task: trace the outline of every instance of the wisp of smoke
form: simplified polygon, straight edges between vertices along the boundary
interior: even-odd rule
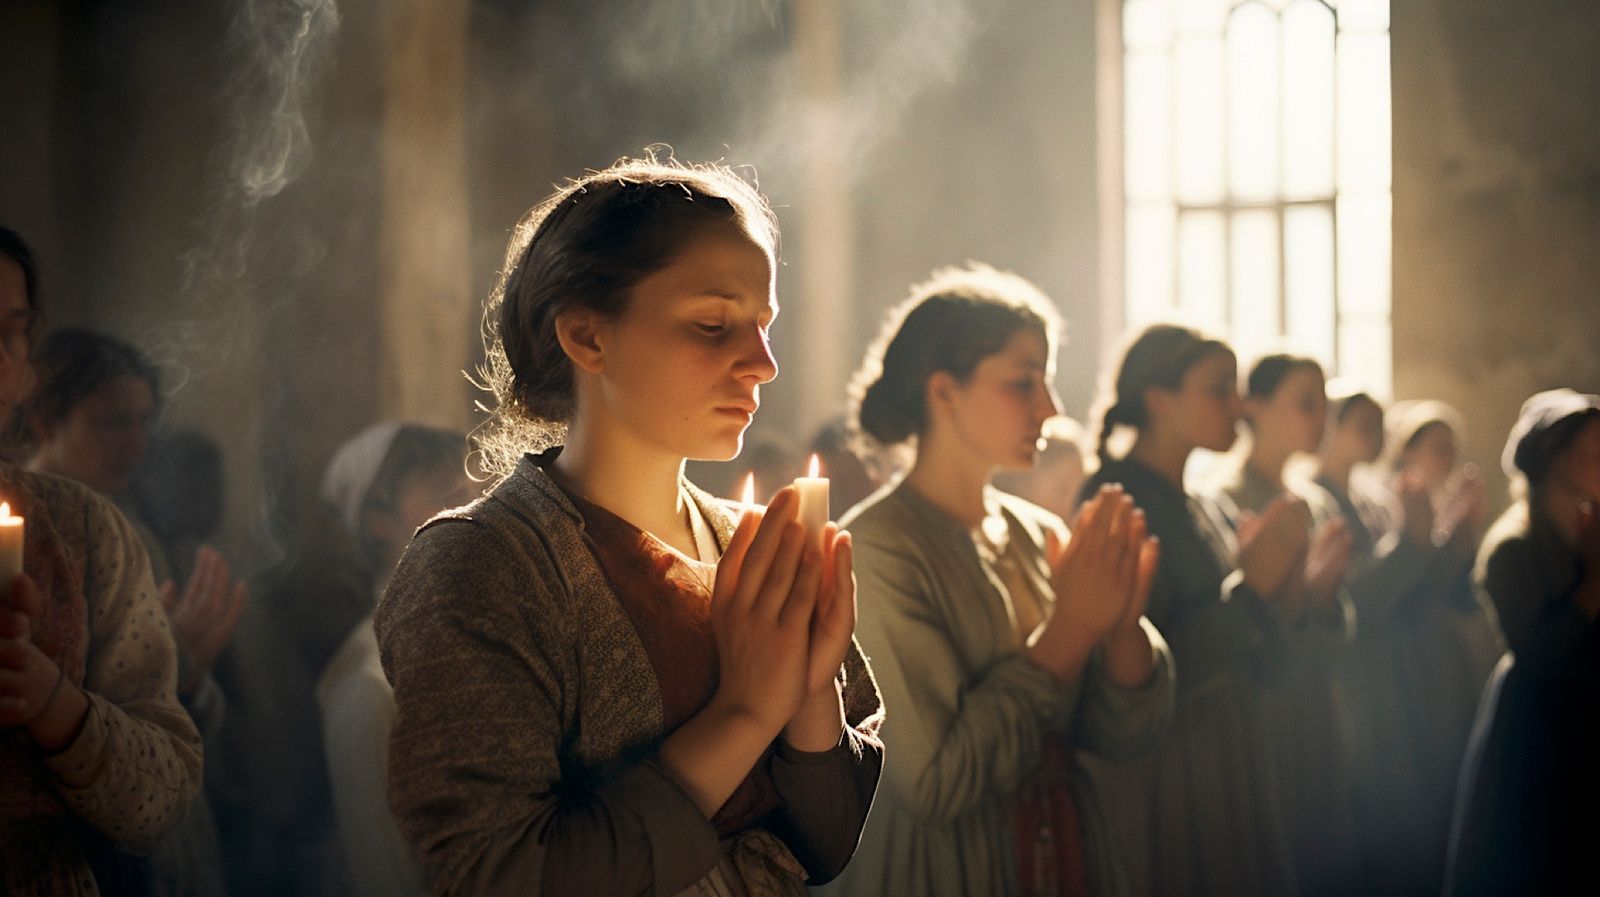
[[[303,170],[310,157],[310,142],[305,122],[304,105],[309,65],[321,43],[332,36],[340,22],[335,0],[245,0],[233,25],[233,38],[250,53],[250,64],[261,82],[263,114],[241,118],[237,154],[233,162],[236,189],[247,206],[276,195]]]
[[[229,57],[239,62],[223,89],[231,110],[221,182],[213,188],[200,244],[184,255],[183,320],[165,322],[143,342],[172,377],[174,400],[191,381],[262,362],[264,323],[298,296],[297,283],[320,256],[322,242],[303,225],[275,230],[272,242],[260,240],[263,203],[281,194],[309,165],[313,151],[307,121],[307,99],[340,21],[336,0],[240,0],[226,38]],[[281,483],[265,482],[256,460],[269,415],[259,405],[255,414],[245,411],[230,423],[223,447],[238,460],[229,467],[243,478],[234,496],[252,495],[258,567],[279,561],[286,552],[277,535]]]

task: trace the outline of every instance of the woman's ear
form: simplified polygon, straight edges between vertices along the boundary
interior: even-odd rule
[[[957,380],[952,374],[946,371],[934,371],[927,379],[925,387],[925,402],[930,412],[942,409],[947,409],[952,405],[958,384]]]
[[[1177,401],[1176,392],[1152,385],[1144,390],[1143,397],[1147,420],[1162,419],[1169,417],[1173,411]]]
[[[578,369],[591,374],[600,374],[604,367],[604,354],[601,333],[603,322],[601,316],[592,310],[580,308],[569,308],[558,313],[555,319],[555,334],[563,351]]]

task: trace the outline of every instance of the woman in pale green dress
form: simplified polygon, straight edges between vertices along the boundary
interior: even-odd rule
[[[1141,614],[1160,551],[1146,534],[1142,515],[1118,488],[1090,499],[1070,540],[1059,517],[989,486],[993,472],[1034,464],[1044,421],[1059,411],[1053,387],[1056,314],[1036,288],[1016,276],[976,266],[939,272],[894,313],[858,380],[858,427],[881,448],[911,443],[916,457],[907,475],[848,512],[843,521],[854,539],[859,602],[858,639],[872,660],[887,712],[882,732],[890,760],[855,858],[830,892],[851,895],[1050,895],[1127,893],[1127,883],[1078,755],[1081,750],[1114,757],[1136,756],[1157,740],[1173,703],[1173,669],[1164,642]]]

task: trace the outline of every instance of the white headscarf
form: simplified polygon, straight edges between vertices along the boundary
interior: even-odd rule
[[[321,497],[336,509],[351,534],[359,538],[362,531],[362,511],[377,474],[403,424],[389,421],[372,425],[341,445],[334,455],[325,471],[320,490]]]

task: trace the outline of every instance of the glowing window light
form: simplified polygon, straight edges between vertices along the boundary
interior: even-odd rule
[[[1309,354],[1384,396],[1392,378],[1389,23],[1388,0],[1125,0],[1123,7],[1125,238],[1124,319],[1130,327],[1172,317],[1226,329],[1244,357],[1281,347]]]

